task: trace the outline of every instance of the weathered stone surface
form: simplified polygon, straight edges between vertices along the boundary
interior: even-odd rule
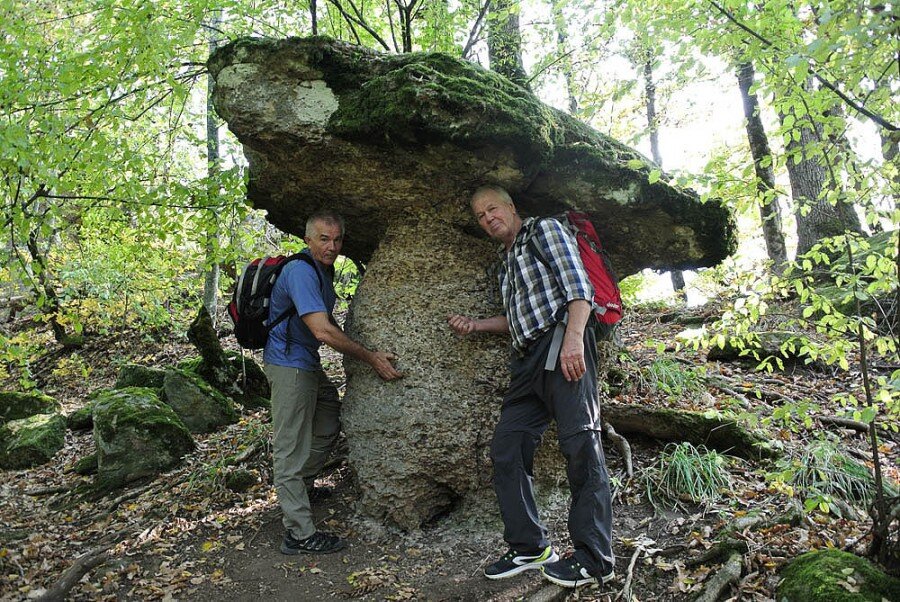
[[[835,549],[811,551],[796,558],[781,571],[782,581],[778,587],[778,601],[783,602],[882,602],[886,600],[900,600],[900,581],[883,573],[868,561],[856,555]]]
[[[389,243],[378,248],[351,307],[348,329],[351,335],[372,348],[392,350],[400,356],[398,365],[405,378],[386,384],[366,365],[344,360],[349,382],[344,400],[344,428],[349,442],[349,462],[357,472],[366,511],[407,528],[414,528],[433,516],[452,507],[470,495],[491,495],[489,447],[506,382],[507,342],[503,337],[481,335],[460,339],[451,334],[444,319],[453,312],[487,315],[499,309],[490,304],[491,280],[486,273],[494,245],[472,237],[467,244],[458,245],[447,226],[436,226],[425,217],[420,221],[411,218],[388,232]]]
[[[163,388],[166,402],[175,412],[192,433],[205,433],[212,432],[228,424],[238,421],[238,415],[229,399],[214,389],[199,376],[190,372],[173,369],[166,371]]]
[[[49,461],[57,451],[63,447],[65,439],[65,420],[60,414],[54,413],[50,414],[42,413],[25,418],[9,421],[0,428],[0,469],[24,469],[40,465]]]
[[[177,465],[182,457],[194,449],[194,442],[189,432],[181,420],[170,407],[161,401],[154,390],[146,388],[128,388],[119,390],[112,390],[98,395],[94,408],[94,421],[93,434],[97,448],[98,484],[101,489],[112,489],[138,479],[155,475]]]
[[[621,277],[646,267],[687,269],[717,264],[735,248],[734,223],[728,211],[717,202],[701,203],[695,193],[673,185],[664,174],[656,181],[653,164],[635,151],[544,104],[526,90],[472,63],[435,53],[385,55],[323,38],[278,40],[241,39],[218,50],[208,63],[216,82],[214,106],[240,140],[250,164],[249,201],[268,212],[268,220],[287,232],[301,234],[306,219],[314,210],[326,207],[342,212],[349,222],[345,253],[366,263],[397,218],[435,207],[468,208],[468,198],[475,186],[489,181],[508,187],[524,215],[548,215],[569,207],[588,211]],[[464,210],[446,214],[452,226],[481,235]]]
[[[117,377],[114,388],[121,389],[132,387],[138,387],[156,389],[162,389],[166,370],[134,364],[126,364],[120,368]]]
[[[51,414],[59,411],[60,407],[59,403],[51,397],[39,392],[26,393],[7,391],[0,391],[0,424],[9,421],[27,418],[36,414]]]
[[[350,334],[368,346],[398,352],[405,379],[385,384],[366,366],[347,362],[348,381],[344,408],[350,460],[363,491],[365,511],[410,529],[459,503],[491,497],[489,446],[507,376],[508,338],[485,335],[456,339],[445,324],[448,313],[488,316],[500,311],[490,294],[496,280],[486,272],[495,260],[494,249],[472,218],[467,199],[478,185],[495,182],[511,190],[522,215],[549,215],[570,207],[589,212],[621,277],[645,268],[689,268],[717,264],[734,248],[734,224],[729,212],[716,202],[702,204],[695,193],[671,185],[665,174],[657,181],[654,166],[638,153],[545,105],[523,89],[478,66],[440,54],[384,55],[321,38],[278,40],[238,40],[215,53],[208,64],[216,83],[215,106],[242,143],[250,165],[249,200],[283,231],[302,235],[307,216],[321,208],[336,210],[348,220],[344,252],[368,266],[352,305],[348,326]],[[549,474],[558,478],[558,459],[549,454]]]

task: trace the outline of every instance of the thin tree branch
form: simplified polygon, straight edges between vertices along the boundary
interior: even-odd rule
[[[480,39],[480,35],[483,20],[491,4],[491,0],[486,0],[480,10],[475,22],[472,27],[466,43],[461,54],[463,58],[468,58],[470,52],[475,43]]]
[[[882,117],[870,111],[852,99],[843,92],[834,84],[820,75],[817,71],[810,66],[810,72],[816,80],[834,93],[849,106],[859,113],[864,115],[879,125],[890,131],[897,131],[899,128]],[[780,52],[780,49],[767,39],[746,25],[742,23],[731,13],[714,0],[708,1],[724,16],[738,27],[762,43],[765,47],[773,49]]]

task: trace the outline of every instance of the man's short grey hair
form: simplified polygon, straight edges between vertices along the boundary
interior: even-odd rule
[[[485,194],[493,194],[501,201],[511,206],[514,206],[514,202],[508,192],[502,187],[498,185],[494,185],[484,185],[479,187],[472,195],[470,202],[470,207],[473,206],[475,201]]]
[[[320,222],[327,225],[335,225],[339,226],[342,238],[345,231],[345,222],[342,216],[333,211],[327,210],[323,210],[313,213],[306,222],[305,231],[305,237],[312,237],[314,234],[314,222]]]

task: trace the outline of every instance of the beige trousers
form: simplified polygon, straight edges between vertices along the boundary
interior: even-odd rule
[[[307,491],[324,464],[340,432],[340,412],[341,404],[336,388],[322,371],[308,371],[266,363],[264,370],[270,385],[273,423],[273,446],[275,487],[282,510],[285,529],[296,539],[304,539],[316,532]]]

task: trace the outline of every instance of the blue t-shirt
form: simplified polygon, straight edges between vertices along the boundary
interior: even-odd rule
[[[301,260],[295,260],[286,265],[279,276],[272,291],[270,302],[269,319],[273,320],[293,306],[297,308],[297,314],[281,322],[270,332],[264,351],[263,359],[266,363],[312,371],[322,369],[318,349],[321,344],[313,335],[301,318],[309,313],[324,312],[330,316],[336,301],[330,270],[324,270],[322,266],[316,262],[316,268]],[[322,276],[325,291],[323,291],[316,273],[317,269]]]

